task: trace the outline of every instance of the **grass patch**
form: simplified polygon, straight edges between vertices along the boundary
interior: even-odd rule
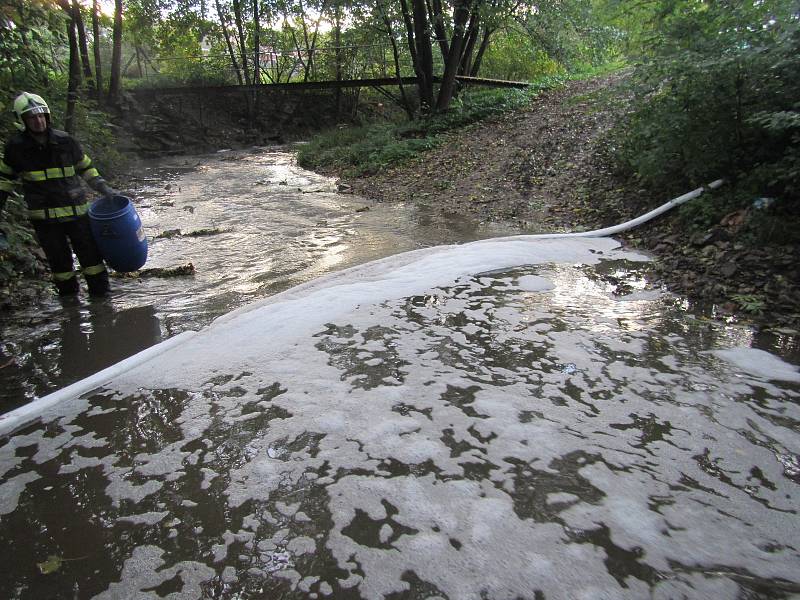
[[[403,163],[440,144],[444,134],[482,120],[521,108],[542,92],[565,84],[569,77],[557,75],[539,79],[526,89],[468,89],[455,99],[448,111],[428,117],[397,123],[379,123],[357,127],[337,128],[317,135],[298,150],[298,164],[304,168],[327,171],[336,171],[347,177],[378,173],[390,166]]]

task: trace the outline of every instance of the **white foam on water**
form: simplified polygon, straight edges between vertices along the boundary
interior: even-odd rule
[[[250,368],[272,356],[292,340],[301,339],[359,306],[369,305],[422,293],[436,287],[451,285],[464,276],[516,266],[546,263],[579,263],[594,264],[600,260],[622,257],[644,260],[641,256],[621,254],[617,241],[604,238],[538,240],[527,235],[455,246],[444,246],[414,251],[346,270],[297,287],[219,318],[211,325],[175,348],[158,354],[155,364],[146,362],[120,375],[115,381],[141,380],[145,370],[151,385],[155,387],[179,386],[190,390],[223,365],[232,370]]]
[[[744,347],[739,347],[714,351],[715,355],[728,361],[746,373],[770,380],[800,382],[800,368],[785,362],[776,356],[760,349]]]
[[[549,280],[543,277],[528,275],[519,278],[517,281],[519,288],[525,291],[532,292],[546,292],[555,289],[555,285]]]

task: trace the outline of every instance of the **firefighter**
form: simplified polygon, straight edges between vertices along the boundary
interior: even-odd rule
[[[29,217],[40,245],[46,256],[58,294],[63,296],[76,294],[79,290],[79,283],[73,263],[73,251],[77,256],[90,296],[105,296],[109,290],[108,273],[91,232],[88,214],[89,203],[79,177],[83,178],[91,188],[104,196],[115,195],[114,190],[106,183],[76,140],[65,132],[52,128],[49,107],[39,95],[24,92],[15,99],[13,109],[19,133],[8,139],[0,165],[0,213],[17,180],[21,179]],[[0,248],[8,245],[0,231]]]

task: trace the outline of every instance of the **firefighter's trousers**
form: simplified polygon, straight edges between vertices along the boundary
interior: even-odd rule
[[[109,278],[101,255],[92,235],[88,216],[84,215],[74,219],[58,221],[31,220],[41,247],[45,254],[52,272],[54,283],[59,295],[76,294],[79,289],[77,274],[74,270],[73,251],[77,257],[83,274],[87,283],[89,293],[94,296],[103,296],[109,291]]]

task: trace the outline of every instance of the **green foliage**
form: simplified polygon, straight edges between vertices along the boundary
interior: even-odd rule
[[[795,208],[791,206],[794,200],[783,199],[782,201],[776,201],[776,205],[769,210],[756,211],[750,218],[740,238],[754,245],[775,244],[790,244],[796,242],[800,225],[800,217]]]
[[[439,134],[451,130],[461,128],[475,122],[520,108],[528,103],[533,95],[542,89],[550,89],[564,80],[558,77],[546,77],[537,82],[538,86],[526,89],[468,89],[452,101],[449,110],[421,119],[404,123],[397,128],[400,136],[404,137]]]
[[[662,10],[653,14],[658,35],[645,50],[647,55],[637,70],[631,95],[635,102],[630,116],[617,131],[620,162],[648,187],[674,193],[723,177],[737,185],[730,188],[750,198],[765,195],[796,199],[800,180],[800,103],[800,36],[797,11],[792,12],[792,2],[778,0],[749,3],[712,2],[671,0],[655,2]],[[742,200],[736,194],[728,196],[729,208]]]
[[[738,304],[741,310],[752,315],[762,315],[766,306],[766,301],[761,297],[756,295],[746,294],[744,295],[733,295],[731,299]]]
[[[5,0],[0,6],[0,93],[5,97],[12,95],[28,87],[36,89],[46,86],[53,72],[57,71],[60,65],[54,63],[54,58],[65,61],[64,48],[66,18],[63,11],[53,4],[18,0]]]
[[[116,148],[117,142],[107,114],[99,110],[92,104],[79,104],[76,110],[77,129],[76,136],[82,144],[85,153],[91,157],[94,164],[103,176],[113,182],[116,174],[126,166],[127,160]]]
[[[356,175],[376,172],[388,164],[386,157],[406,154],[410,145],[396,136],[394,127],[389,124],[376,124],[378,125],[349,128],[338,128],[314,137],[312,141],[301,147],[298,153],[298,163],[306,168],[319,169],[332,169],[341,170],[350,175]],[[414,140],[413,144],[418,144],[420,140]]]
[[[543,88],[553,87],[563,82],[563,78],[551,77],[540,80],[539,85],[529,90],[478,90],[465,92],[452,103],[450,110],[430,117],[395,124],[382,123],[354,128],[338,128],[316,136],[298,151],[298,163],[305,168],[337,170],[348,176],[356,176],[367,173],[375,173],[387,167],[410,159],[442,143],[442,134],[493,116],[520,108],[530,102],[531,98]]]
[[[560,70],[572,72],[582,65],[598,65],[607,62],[617,55],[622,41],[622,33],[608,17],[598,0],[540,0],[534,3],[522,3],[519,8],[518,20],[524,28],[525,36],[518,41],[523,44],[517,48],[534,47],[549,60],[557,64]],[[509,50],[514,53],[515,49],[512,45]]]
[[[36,242],[33,232],[29,225],[25,216],[24,202],[20,196],[13,195],[8,198],[0,223],[0,228],[6,235],[9,246],[8,250],[0,252],[0,287],[21,276],[33,276],[40,268],[37,260],[31,251]]]
[[[597,64],[583,63],[577,64],[570,74],[570,79],[589,79],[602,76],[619,71],[626,68],[628,64],[622,57],[615,57],[606,62]]]
[[[528,34],[517,29],[508,31],[502,31],[495,34],[481,64],[481,76],[485,77],[517,81],[531,81],[543,76],[563,73],[563,67],[554,59]]]
[[[234,72],[229,68],[227,56],[216,55],[208,58],[181,57],[175,60],[164,61],[159,72],[155,73],[148,72],[147,77],[134,80],[130,79],[125,81],[125,88],[137,88],[141,87],[156,88],[162,87],[234,85],[238,84]]]
[[[4,140],[17,131],[11,109],[14,98],[22,91],[36,92],[52,103],[51,98],[63,97],[66,91],[66,84],[61,88],[61,80],[56,81],[68,56],[65,52],[65,28],[66,20],[62,10],[53,5],[23,0],[10,0],[0,5],[0,112],[0,139]],[[59,116],[53,106],[54,117]]]
[[[725,193],[713,193],[705,194],[697,199],[682,205],[677,209],[680,220],[685,228],[691,230],[706,230],[717,224],[727,215],[736,210],[748,207],[752,201],[751,193],[740,190],[733,192],[729,190]]]
[[[49,555],[46,561],[36,564],[41,574],[46,575],[58,572],[60,570],[63,563],[63,559],[57,555]]]

